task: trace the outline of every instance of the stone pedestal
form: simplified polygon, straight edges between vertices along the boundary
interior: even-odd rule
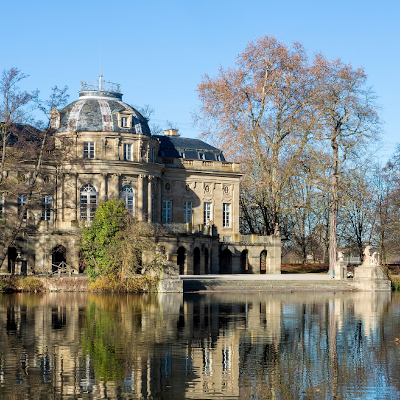
[[[334,268],[334,278],[337,279],[342,280],[347,279],[347,263],[344,261],[337,261]]]
[[[383,271],[382,267],[379,265],[366,265],[362,264],[354,270],[353,285],[359,289],[365,291],[391,291],[391,283],[390,281]]]
[[[183,282],[180,278],[179,276],[177,277],[172,277],[164,278],[164,277],[159,281],[158,288],[158,293],[183,293]]]
[[[166,261],[163,266],[163,270],[161,276],[157,289],[158,293],[183,293],[183,282],[179,276],[179,269],[176,264],[170,261]]]

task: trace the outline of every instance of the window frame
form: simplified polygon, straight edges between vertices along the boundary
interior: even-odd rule
[[[81,187],[80,192],[80,220],[84,222],[89,222],[93,221],[94,215],[98,207],[98,192],[96,188],[91,184],[86,184]]]
[[[0,195],[0,221],[4,220],[5,212],[5,195],[6,194],[2,193]]]
[[[120,127],[123,128],[129,128],[129,124],[128,117],[126,116],[121,116],[120,121]]]
[[[95,159],[95,142],[91,141],[85,141],[83,147],[83,158],[86,159]]]
[[[222,222],[223,228],[231,228],[231,203],[223,203],[223,220]]]
[[[184,223],[192,223],[193,208],[192,201],[185,201],[184,204],[184,213],[183,220],[184,218]]]
[[[45,221],[51,221],[51,212],[52,196],[48,195],[42,195],[42,214],[41,219]]]
[[[204,202],[203,207],[203,222],[205,226],[209,220],[210,222],[212,219],[212,203],[210,202]]]
[[[25,204],[27,200],[27,194],[19,194],[18,197],[18,215],[20,215]],[[28,214],[27,211],[28,211],[26,208],[22,221],[27,221]]]
[[[172,223],[172,201],[170,200],[163,200],[162,219],[163,223],[166,224]]]
[[[121,193],[120,198],[124,201],[126,210],[127,210],[132,217],[135,213],[135,194],[134,190],[131,186],[127,185],[126,185],[121,189]]]
[[[124,149],[123,147],[124,155],[124,161],[132,161],[132,144],[130,143],[124,143]]]

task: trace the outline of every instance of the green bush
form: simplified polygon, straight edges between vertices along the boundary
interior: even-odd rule
[[[156,232],[150,225],[131,216],[126,211],[124,202],[118,199],[114,199],[100,204],[95,214],[92,225],[84,230],[79,246],[83,256],[83,261],[86,267],[85,271],[90,279],[90,289],[95,290],[122,292],[136,292],[149,291],[156,283],[161,274],[162,264],[165,256],[158,250],[153,238],[161,232]]]

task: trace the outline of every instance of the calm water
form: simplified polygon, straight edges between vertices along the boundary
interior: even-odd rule
[[[36,294],[0,295],[0,399],[57,399],[62,398],[103,399],[271,399],[400,399],[400,346],[393,340],[400,337],[400,296],[387,294],[239,294],[181,295],[112,295],[62,294]]]

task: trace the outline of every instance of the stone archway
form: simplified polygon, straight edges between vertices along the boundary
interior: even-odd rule
[[[223,250],[220,257],[220,274],[232,274],[232,254],[230,250],[228,249]]]
[[[204,268],[205,274],[209,274],[210,273],[209,264],[209,255],[208,248],[205,248],[204,253]]]
[[[180,275],[184,275],[185,274],[186,258],[186,249],[182,246],[178,248],[177,255],[177,264],[179,267],[179,273]]]
[[[242,274],[246,274],[249,273],[248,252],[248,250],[243,250],[241,254],[241,272]]]
[[[266,274],[267,272],[267,252],[266,250],[262,250],[260,254],[260,274]]]
[[[197,246],[194,250],[193,255],[193,260],[194,274],[196,275],[200,275],[200,251],[198,247]]]
[[[67,251],[65,247],[61,245],[57,245],[53,248],[52,253],[52,272],[57,272],[60,266],[64,265],[65,268],[66,260],[66,253]]]
[[[15,264],[17,259],[18,253],[16,248],[14,247],[9,247],[8,250],[8,272],[13,275],[15,274]]]

